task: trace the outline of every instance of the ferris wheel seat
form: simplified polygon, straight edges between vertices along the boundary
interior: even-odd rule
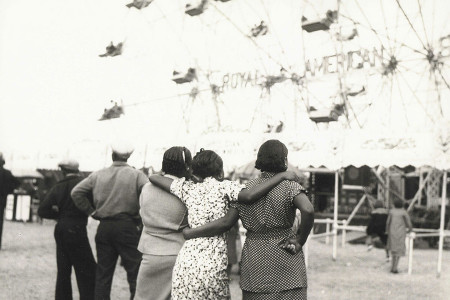
[[[274,76],[270,75],[268,76],[267,77],[267,81],[269,81],[274,84],[276,83],[280,83],[288,79],[285,75],[280,75]]]
[[[231,0],[214,0],[216,1],[225,2],[229,2]]]
[[[108,109],[105,108],[102,117],[98,120],[100,121],[112,119],[122,117],[120,116],[124,114],[124,110],[122,106],[117,105],[117,102],[114,106]]]
[[[311,110],[309,113],[309,119],[316,123],[333,122],[337,121],[340,114],[339,113],[336,109],[321,109],[317,110]]]
[[[191,3],[186,4],[185,9],[185,13],[191,16],[196,16],[202,14],[206,8],[206,6],[207,0],[202,0],[199,4],[195,5],[196,4],[189,4]]]
[[[251,36],[253,37],[257,37],[262,35],[266,35],[268,32],[268,28],[264,21],[261,21],[259,25],[255,25],[251,30]]]
[[[330,29],[330,26],[332,22],[328,19],[320,19],[322,20],[303,21],[302,24],[302,29],[310,33],[312,32],[321,31],[326,31]]]
[[[123,54],[122,53],[122,49],[123,43],[121,42],[114,46],[112,42],[106,47],[106,53],[98,55],[101,57],[111,56],[111,57],[115,56]]]
[[[355,86],[349,87],[347,91],[346,92],[347,96],[350,96],[354,97],[361,94],[365,94],[366,92],[366,88],[363,84],[362,86]]]
[[[134,1],[125,5],[129,8],[134,7],[137,9],[141,9],[146,7],[154,0],[134,0]]]
[[[181,73],[177,71],[173,71],[173,75],[172,80],[173,81],[178,84],[181,84],[191,82],[196,78],[196,70],[193,68],[189,68],[187,72],[185,73]]]

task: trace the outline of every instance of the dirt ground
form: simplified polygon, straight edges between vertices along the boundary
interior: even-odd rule
[[[322,241],[312,240],[309,245],[308,288],[308,299],[450,299],[450,251],[444,251],[442,273],[440,278],[436,277],[437,263],[437,249],[414,249],[413,273],[410,277],[407,273],[407,258],[401,258],[399,267],[400,274],[389,274],[389,264],[385,259],[383,249],[373,249],[370,253],[364,245],[348,245],[344,248],[339,247],[337,261],[331,261],[331,244],[325,245]],[[53,222],[47,220],[42,224],[5,221],[4,226],[2,249],[0,253],[0,300],[23,299],[53,299],[56,274],[55,243],[53,237]],[[116,269],[111,295],[113,299],[128,299],[129,295],[125,271],[118,265]],[[231,283],[232,300],[241,300],[241,293],[238,282],[237,266],[234,266]],[[88,225],[91,243],[95,234],[96,223]],[[78,293],[75,280],[73,280],[74,299],[78,299]]]

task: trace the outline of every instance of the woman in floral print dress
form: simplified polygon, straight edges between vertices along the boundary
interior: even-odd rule
[[[296,175],[292,172],[281,173],[254,189],[250,190],[245,189],[245,186],[233,181],[223,180],[223,162],[219,155],[212,151],[201,149],[192,160],[193,175],[199,178],[201,182],[197,183],[183,179],[174,180],[156,175],[149,177],[152,183],[172,193],[181,199],[188,209],[188,223],[191,228],[195,228],[225,216],[236,219],[238,214],[237,209],[230,209],[229,201],[238,201],[242,203],[252,203],[266,194],[275,186],[283,180],[297,180]],[[173,300],[182,299],[229,299],[230,295],[226,270],[227,266],[227,246],[225,233],[215,235],[211,233],[209,237],[194,238],[186,241],[178,255],[172,278],[172,296]]]

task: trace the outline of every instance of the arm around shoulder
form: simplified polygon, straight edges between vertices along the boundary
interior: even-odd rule
[[[186,240],[201,237],[209,237],[218,235],[230,230],[237,221],[239,219],[239,215],[238,210],[234,208],[230,208],[228,212],[224,217],[195,228],[185,228],[183,231],[183,235]]]
[[[278,173],[269,179],[251,189],[244,189],[239,193],[238,198],[238,202],[245,204],[251,204],[255,202],[263,197],[267,194],[276,186],[284,180],[297,180],[298,178],[294,172],[288,171]]]
[[[170,193],[170,187],[173,181],[173,179],[169,178],[159,175],[152,175],[149,177],[149,181],[153,184],[166,191]]]

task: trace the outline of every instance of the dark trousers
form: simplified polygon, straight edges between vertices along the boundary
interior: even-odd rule
[[[5,207],[1,202],[1,198],[0,200],[0,248],[1,250],[2,242],[2,233],[3,229],[4,213]]]
[[[127,280],[129,284],[130,294],[130,299],[133,299],[135,294],[137,276],[142,256],[137,248],[140,237],[140,229],[134,221],[130,220],[102,220],[98,227],[96,236],[97,258],[98,262],[96,276],[95,299],[100,300],[109,300],[113,276],[119,255],[120,255],[122,264],[127,273]]]
[[[80,300],[89,300],[94,299],[96,262],[95,262],[89,242],[85,225],[64,224],[58,223],[55,227],[54,235],[57,247],[57,277],[55,297],[56,300],[72,300],[71,274],[73,265],[75,272],[80,296]]]

